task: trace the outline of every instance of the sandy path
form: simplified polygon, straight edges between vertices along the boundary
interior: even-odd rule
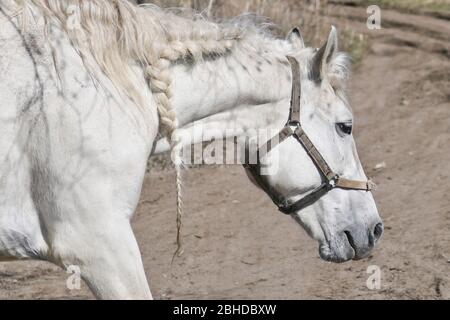
[[[325,263],[318,258],[317,245],[289,218],[278,213],[266,196],[251,185],[240,167],[229,167],[193,169],[186,173],[187,215],[185,219],[185,254],[170,268],[170,259],[175,248],[173,172],[161,170],[147,175],[141,204],[133,223],[142,249],[144,262],[156,298],[305,298],[356,298],[367,299],[450,298],[450,54],[450,24],[446,20],[383,11],[386,21],[385,30],[368,31],[365,26],[365,11],[357,8],[339,7],[332,11],[330,21],[340,26],[344,24],[368,35],[370,50],[356,71],[351,83],[351,99],[357,118],[356,136],[361,157],[368,173],[380,186],[375,196],[386,225],[386,233],[379,249],[368,260],[339,265]],[[67,291],[65,284],[66,274],[50,264],[37,262],[19,263],[0,263],[0,298],[92,298],[85,286],[79,291]],[[382,271],[382,290],[370,292],[365,285],[367,277],[366,270],[369,265],[378,265]],[[382,161],[388,166],[378,173],[372,169]]]

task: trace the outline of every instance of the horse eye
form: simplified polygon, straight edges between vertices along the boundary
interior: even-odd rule
[[[339,132],[346,135],[351,135],[352,133],[353,127],[352,123],[338,123],[336,124],[337,128],[338,132]]]

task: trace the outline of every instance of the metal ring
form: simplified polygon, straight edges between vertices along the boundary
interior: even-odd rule
[[[301,125],[300,121],[296,120],[289,120],[287,124],[287,126],[299,128],[297,127],[301,127]]]

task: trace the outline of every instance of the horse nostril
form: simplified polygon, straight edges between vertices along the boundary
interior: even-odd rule
[[[379,241],[382,236],[384,231],[384,227],[383,223],[378,223],[375,227],[373,232],[374,238],[375,245],[378,241]]]

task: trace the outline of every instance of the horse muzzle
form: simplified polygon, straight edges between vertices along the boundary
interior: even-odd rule
[[[381,239],[384,231],[383,223],[379,221],[363,231],[359,229],[349,229],[341,232],[333,236],[320,244],[319,252],[322,259],[329,262],[341,263],[353,260],[359,260],[367,258]]]

